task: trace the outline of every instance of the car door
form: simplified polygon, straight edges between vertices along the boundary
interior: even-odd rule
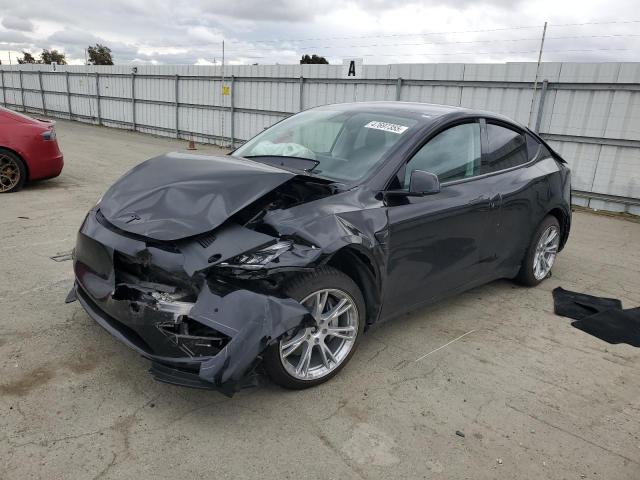
[[[481,147],[481,130],[479,120],[452,125],[429,140],[406,164],[399,172],[396,182],[402,188],[408,190],[412,170],[429,171],[438,175],[442,187],[439,193],[421,197],[387,197],[389,223],[388,256],[383,316],[389,316],[421,304],[430,302],[461,290],[477,282],[482,260],[488,247],[486,243],[491,235],[491,214],[494,194],[491,180],[480,177]]]
[[[492,243],[495,249],[496,269],[499,276],[508,276],[516,274],[525,251],[530,242],[533,230],[546,213],[551,193],[546,176],[558,170],[557,166],[547,149],[531,135],[511,125],[488,119],[486,123],[486,141],[484,149],[481,170],[482,175],[491,175],[494,180],[494,188],[501,200],[495,239]]]

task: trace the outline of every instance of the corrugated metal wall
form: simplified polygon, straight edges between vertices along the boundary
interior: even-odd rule
[[[243,141],[290,114],[308,108],[329,103],[378,100],[401,100],[444,104],[488,110],[504,114],[533,128],[539,123],[539,131],[570,163],[573,173],[574,202],[593,208],[640,213],[640,63],[542,63],[535,95],[533,88],[536,72],[536,63],[509,63],[505,64],[405,64],[364,66],[362,79],[342,80],[342,65],[269,65],[225,67],[225,85],[231,87],[230,95],[222,95],[222,66],[137,66],[134,74],[131,66],[58,66],[38,65],[0,66],[0,103],[11,108],[121,128],[221,144]]]

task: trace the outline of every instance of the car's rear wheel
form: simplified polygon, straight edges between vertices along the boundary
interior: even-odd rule
[[[0,193],[6,193],[18,191],[23,187],[26,180],[26,169],[22,160],[16,154],[4,149],[0,149]]]
[[[357,286],[350,277],[332,267],[322,267],[313,272],[301,275],[284,288],[286,294],[309,308],[315,321],[315,326],[299,329],[289,333],[267,349],[264,358],[265,369],[274,382],[286,388],[295,389],[302,389],[311,387],[327,381],[339,372],[351,358],[362,335],[365,321],[365,306],[362,294]]]
[[[518,275],[516,278],[520,284],[530,286],[536,286],[549,276],[559,249],[560,244],[561,232],[558,220],[554,217],[548,214],[543,220],[535,231],[526,253]]]

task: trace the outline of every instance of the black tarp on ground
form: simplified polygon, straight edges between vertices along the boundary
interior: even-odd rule
[[[559,287],[553,290],[554,312],[558,315],[574,319],[572,326],[611,344],[625,343],[640,348],[640,307],[623,310],[621,300],[611,298],[599,297],[568,291]]]
[[[560,287],[556,287],[552,292],[554,301],[554,312],[558,315],[574,319],[575,320],[580,320],[588,316],[611,309],[622,310],[622,304],[620,300],[611,298],[593,296],[566,290]]]

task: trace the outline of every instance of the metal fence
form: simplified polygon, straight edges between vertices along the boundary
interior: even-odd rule
[[[60,66],[38,65],[0,66],[0,104],[13,109],[155,134],[225,145],[238,144],[292,113],[323,104],[354,101],[389,100],[428,102],[488,110],[504,114],[540,132],[571,165],[573,173],[574,203],[595,208],[640,214],[640,63],[543,63],[537,74],[535,63],[509,63],[505,64],[406,64],[365,66],[359,79],[343,79],[341,65],[293,65],[227,66],[223,72],[221,66]]]

